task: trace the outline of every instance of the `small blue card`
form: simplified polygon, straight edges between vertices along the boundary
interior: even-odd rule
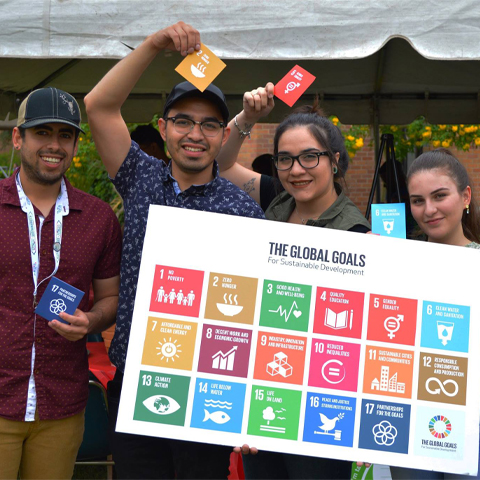
[[[55,277],[52,277],[34,312],[43,317],[49,321],[55,319],[63,323],[67,323],[58,316],[62,312],[73,315],[83,296],[84,292]]]
[[[390,203],[388,204],[372,204],[371,219],[372,217],[372,232],[379,235],[406,239],[406,228],[405,207],[405,203],[398,203],[394,204]]]

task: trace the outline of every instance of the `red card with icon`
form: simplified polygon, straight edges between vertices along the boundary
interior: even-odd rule
[[[276,84],[274,91],[275,96],[284,102],[291,108],[294,104],[312,83],[316,77],[311,74],[300,66],[296,65],[291,71]]]

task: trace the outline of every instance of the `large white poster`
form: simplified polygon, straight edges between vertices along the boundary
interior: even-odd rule
[[[479,251],[462,248],[158,206],[151,206],[144,246],[117,427],[118,431],[235,446],[247,443],[262,449],[451,472],[475,474],[477,468],[479,409],[479,294],[475,276],[480,270]]]

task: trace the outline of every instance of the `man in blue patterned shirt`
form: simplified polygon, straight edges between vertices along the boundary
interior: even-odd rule
[[[149,204],[156,204],[258,218],[263,218],[263,211],[246,193],[219,176],[215,158],[229,137],[228,118],[229,114],[223,93],[212,84],[202,93],[187,81],[175,86],[166,101],[163,118],[158,121],[160,133],[172,158],[169,166],[143,152],[135,142],[131,141],[127,127],[121,115],[121,107],[143,72],[160,51],[166,49],[177,50],[183,55],[200,49],[200,36],[197,30],[180,22],[150,36],[136,49],[110,70],[85,99],[90,126],[98,151],[113,182],[124,200],[125,224],[119,302],[115,334],[110,349],[111,360],[117,367],[117,374],[108,387],[111,422],[111,443],[118,478],[174,478],[175,473],[178,478],[226,478],[229,473],[228,468],[231,449],[227,447],[120,433],[114,432],[124,369]]]

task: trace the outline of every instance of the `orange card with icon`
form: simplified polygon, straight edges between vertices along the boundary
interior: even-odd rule
[[[227,65],[202,43],[201,45],[201,49],[186,56],[183,61],[179,64],[175,70],[202,92],[207,88],[226,66]]]
[[[297,65],[289,71],[274,87],[274,92],[275,96],[284,102],[291,108],[294,104],[313,82],[316,77],[311,74],[300,66]]]

